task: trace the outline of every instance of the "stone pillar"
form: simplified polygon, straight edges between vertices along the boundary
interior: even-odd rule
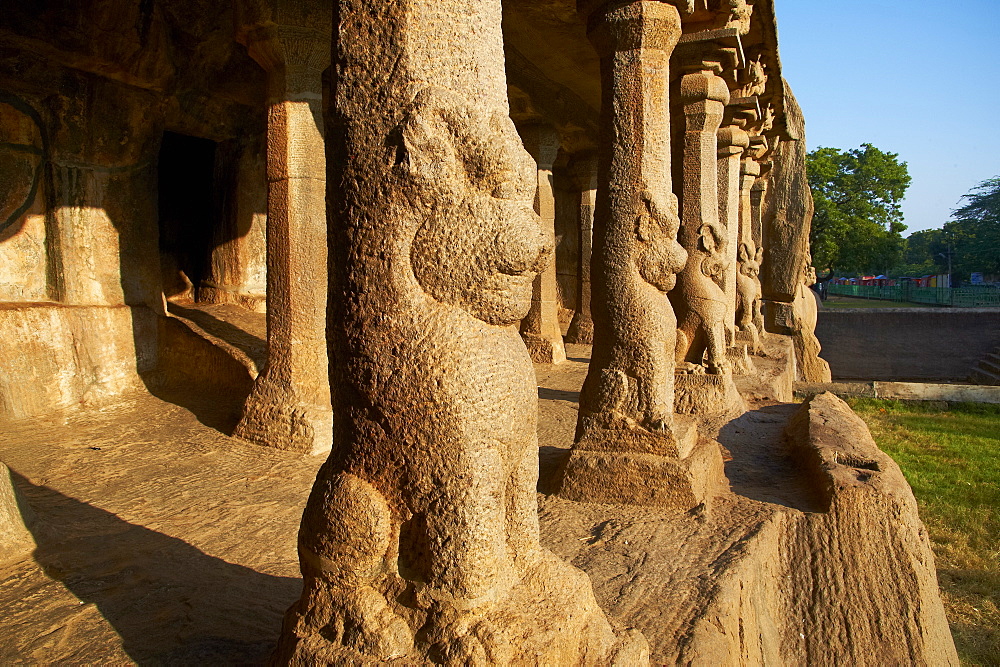
[[[580,196],[578,214],[579,236],[578,285],[576,307],[565,338],[566,343],[592,344],[594,326],[591,311],[591,262],[593,247],[593,225],[597,191],[597,160],[593,155],[577,160],[571,165],[575,182],[580,190]]]
[[[745,157],[742,162],[741,169],[740,210],[740,236],[741,242],[755,242],[753,231],[753,212],[752,189],[761,172],[760,165],[750,157]]]
[[[763,245],[762,213],[762,204],[767,188],[767,179],[756,177],[751,187],[750,198],[750,234],[755,244],[759,247]],[[758,173],[759,175],[762,171],[758,163]]]
[[[710,497],[721,478],[721,457],[716,444],[698,440],[692,421],[673,415],[676,320],[665,293],[674,286],[676,273],[683,267],[687,255],[676,241],[678,222],[676,200],[670,190],[669,59],[681,33],[679,11],[669,3],[642,1],[579,4],[588,20],[588,33],[601,58],[602,103],[597,196],[593,235],[592,275],[594,336],[593,356],[582,392],[575,444],[562,476],[560,496],[577,500],[692,508]]]
[[[752,340],[742,340],[737,329],[737,312],[740,306],[740,297],[745,295],[745,276],[739,271],[746,267],[741,263],[745,252],[740,243],[739,209],[740,205],[740,168],[741,156],[749,145],[749,136],[736,121],[719,129],[718,136],[718,172],[719,218],[721,226],[725,229],[727,238],[723,286],[727,304],[726,320],[727,356],[734,372],[742,374],[752,373],[754,369],[747,350],[756,350],[758,345]]]
[[[510,120],[506,94],[500,0],[410,0],[386,3],[339,2],[332,45],[339,72],[328,109],[330,232],[330,341],[336,422],[334,451],[319,472],[301,524],[298,543],[303,582],[302,597],[287,612],[274,664],[365,664],[392,660],[402,664],[647,664],[648,648],[640,633],[615,634],[596,601],[587,576],[540,547],[536,489],[538,471],[537,394],[533,365],[515,326],[530,308],[532,280],[548,263],[549,235],[532,209],[537,173]]]
[[[755,208],[753,191],[761,172],[760,165],[750,155],[742,160],[739,215],[738,284],[737,324],[737,338],[747,343],[751,352],[755,354],[762,352],[763,322],[761,316],[761,294],[759,274],[763,252],[759,230],[755,234],[754,227]],[[759,221],[759,205],[756,209]]]
[[[246,42],[250,55],[268,71],[269,95],[267,142],[268,217],[267,222],[267,331],[268,357],[266,367],[256,380],[234,434],[240,438],[281,449],[315,454],[330,451],[332,430],[325,328],[327,274],[326,178],[322,115],[322,73],[329,63],[329,34],[322,29],[331,22],[328,11],[306,16],[298,25],[270,25],[250,32]]]
[[[729,96],[728,86],[718,74],[722,68],[712,69],[710,63],[705,63],[705,68],[683,75],[680,86],[685,122],[683,150],[682,205],[679,241],[689,255],[688,263],[678,277],[678,284],[671,297],[678,319],[677,361],[690,367],[702,367],[710,373],[721,374],[728,370],[725,358],[727,303],[723,285],[726,268],[728,233],[719,221],[717,154],[717,134]]]
[[[734,330],[737,295],[736,290],[738,268],[737,263],[737,254],[739,246],[740,173],[741,156],[749,144],[749,135],[736,124],[731,124],[720,128],[718,135],[718,194],[720,226],[725,229],[726,241],[723,288],[729,308],[726,315],[727,332]]]
[[[679,241],[688,253],[689,258],[670,297],[678,318],[676,357],[679,372],[675,408],[680,413],[721,415],[738,414],[745,407],[732,379],[732,368],[726,353],[728,340],[734,338],[727,330],[730,306],[724,287],[729,238],[727,230],[720,224],[718,194],[717,135],[729,97],[728,86],[719,75],[723,66],[712,57],[699,53],[686,64],[687,73],[680,80],[680,93],[685,121],[683,145],[682,206]]]
[[[549,256],[547,266],[534,280],[531,308],[521,324],[521,334],[534,362],[556,364],[564,362],[566,357],[558,316],[559,310],[555,252]],[[553,168],[559,149],[559,137],[553,128],[541,125],[533,125],[518,130],[524,145],[536,163],[536,191],[534,203],[535,212],[540,216],[549,246],[555,246],[555,197],[553,187]]]

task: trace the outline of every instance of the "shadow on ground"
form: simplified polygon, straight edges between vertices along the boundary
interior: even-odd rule
[[[538,398],[541,400],[555,400],[566,401],[579,404],[580,391],[568,391],[538,386]]]
[[[113,514],[40,485],[35,485],[15,472],[13,480],[38,518],[30,528],[38,545],[33,557],[49,576],[58,581],[83,602],[95,605],[121,638],[125,652],[139,664],[265,664],[278,636],[283,613],[298,596],[302,585],[300,579],[268,575],[207,555],[186,542],[126,521]]]

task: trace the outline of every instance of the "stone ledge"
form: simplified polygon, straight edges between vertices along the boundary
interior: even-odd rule
[[[868,382],[795,383],[795,397],[808,398],[824,392],[830,392],[840,397],[859,397],[913,401],[938,401],[1000,404],[1000,387],[988,385],[973,385],[933,383],[872,381]]]

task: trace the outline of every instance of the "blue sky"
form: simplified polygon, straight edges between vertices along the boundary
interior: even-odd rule
[[[1000,0],[966,0],[955,3],[926,0],[843,0],[833,3],[810,0],[775,0],[783,73],[804,110],[809,150],[825,145],[847,150],[868,142],[882,150],[898,153],[900,160],[907,162],[912,181],[903,205],[907,234],[917,230],[941,227],[964,194],[981,181],[1000,174]]]

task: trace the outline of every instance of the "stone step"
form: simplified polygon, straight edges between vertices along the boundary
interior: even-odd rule
[[[990,372],[979,368],[975,368],[970,375],[970,380],[976,384],[989,385],[1000,385],[1000,374]]]
[[[1000,374],[1000,359],[989,358],[996,355],[988,355],[988,357],[983,359],[978,363],[977,367],[990,373],[996,374]]]

